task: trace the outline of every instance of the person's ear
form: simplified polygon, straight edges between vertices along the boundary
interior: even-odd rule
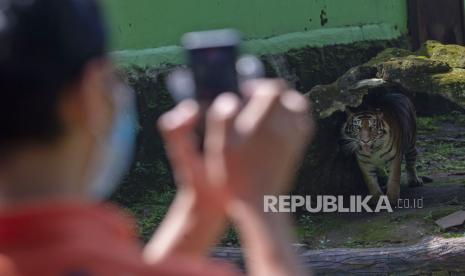
[[[60,113],[66,126],[84,129],[94,135],[100,135],[109,129],[113,117],[114,103],[112,100],[109,89],[112,82],[111,75],[111,64],[105,59],[97,59],[88,63],[84,68],[80,77],[75,82],[68,85],[60,104]]]

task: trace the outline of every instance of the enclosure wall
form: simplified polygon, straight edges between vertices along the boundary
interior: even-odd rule
[[[199,0],[195,1],[175,0],[139,0],[135,2],[124,0],[108,0],[104,2],[110,21],[110,27],[113,32],[113,48],[116,52],[115,57],[124,64],[155,65],[162,63],[183,63],[177,43],[182,34],[188,31],[232,27],[241,30],[249,41],[245,48],[249,51],[258,54],[276,53],[305,46],[322,46],[349,43],[368,40],[387,40],[397,38],[407,32],[407,9],[406,0],[294,0],[287,1],[277,0]]]

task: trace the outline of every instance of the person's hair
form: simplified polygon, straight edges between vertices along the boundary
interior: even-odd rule
[[[58,102],[67,85],[79,80],[83,70],[90,60],[105,56],[107,42],[105,24],[97,0],[1,0],[0,5],[0,156],[4,155],[9,150],[25,142],[43,142],[52,140],[60,135],[63,129],[58,114]]]

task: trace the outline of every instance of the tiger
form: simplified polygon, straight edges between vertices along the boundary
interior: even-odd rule
[[[415,108],[407,96],[399,93],[374,93],[368,95],[362,107],[354,111],[347,109],[347,119],[342,128],[342,136],[341,141],[343,150],[347,153],[355,154],[358,165],[362,173],[363,179],[373,200],[375,200],[384,195],[379,182],[380,173],[388,169],[388,175],[386,195],[391,203],[396,203],[400,197],[401,164],[404,156],[408,185],[412,187],[418,187],[423,185],[422,179],[418,177],[416,166],[417,157],[416,138],[417,133]]]

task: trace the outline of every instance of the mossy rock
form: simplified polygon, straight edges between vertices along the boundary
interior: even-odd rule
[[[404,57],[398,58],[393,58],[379,64],[378,63],[377,70],[378,70],[377,77],[388,81],[413,77],[426,74],[431,74],[446,73],[451,71],[451,67],[446,63],[442,61],[438,61],[429,59],[425,57],[419,56],[415,56],[412,55]]]
[[[318,113],[318,118],[327,118],[337,111],[345,111],[347,107],[357,107],[362,103],[364,96],[368,93],[370,88],[381,85],[385,83],[383,80],[372,78],[376,71],[365,71],[366,67],[357,67],[350,70],[334,83],[329,85],[319,85],[314,87],[307,95],[312,100],[314,111]],[[361,82],[360,79],[366,79],[366,80]]]
[[[446,73],[434,74],[431,75],[425,74],[399,80],[397,81],[403,88],[416,94],[423,94],[438,95],[465,109],[465,69],[454,69],[451,71]]]
[[[454,45],[442,45],[437,42],[428,41],[421,50],[415,53],[402,49],[388,48],[366,63],[349,70],[336,81],[327,85],[317,85],[307,94],[311,99],[320,118],[325,118],[337,111],[344,111],[347,106],[352,107],[359,105],[372,86],[368,84],[364,87],[360,85],[362,81],[372,80],[372,83],[383,85],[394,86],[412,96],[421,93],[439,95],[465,108],[465,70],[458,65],[456,57],[465,56],[465,47]]]
[[[410,51],[405,49],[393,48],[387,48],[372,59],[363,65],[368,66],[375,66],[375,67],[379,64],[383,62],[389,61],[390,59],[404,57],[409,56],[414,54]]]
[[[325,85],[317,85],[306,94],[312,102],[315,116],[318,122],[319,130],[316,140],[301,170],[297,192],[303,194],[310,194],[314,195],[323,194],[365,193],[366,189],[360,185],[363,181],[353,156],[345,156],[338,145],[342,126],[347,118],[344,111],[362,106],[367,95],[374,92],[381,93],[397,92],[406,94],[414,101],[418,113],[424,115],[435,115],[455,110],[461,112],[465,112],[465,70],[462,65],[461,57],[465,55],[465,47],[453,45],[442,45],[436,42],[427,42],[419,52],[413,52],[402,49],[389,48],[381,52],[368,62],[353,68],[349,70],[333,83]]]
[[[431,60],[440,61],[447,63],[454,68],[465,68],[465,47],[458,45],[444,45],[439,42],[435,41],[427,41],[418,52],[419,55],[423,55],[429,57]]]

